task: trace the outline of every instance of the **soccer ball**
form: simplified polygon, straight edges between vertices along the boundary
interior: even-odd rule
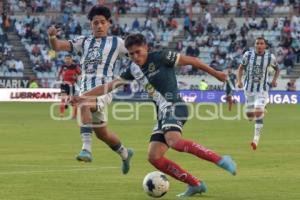
[[[153,171],[155,172],[148,173],[145,177],[143,181],[143,186],[144,190],[149,196],[158,198],[164,196],[167,192],[169,188],[169,182],[165,174],[158,171]]]

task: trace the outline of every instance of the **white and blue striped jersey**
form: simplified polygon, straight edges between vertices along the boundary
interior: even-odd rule
[[[244,88],[245,92],[250,92],[259,93],[265,91],[269,91],[270,88],[269,83],[268,68],[271,67],[276,68],[277,64],[276,59],[274,55],[268,51],[264,51],[266,52],[262,55],[260,55],[256,54],[255,50],[251,50],[244,53],[241,64],[244,68],[245,69],[245,73]]]
[[[88,37],[81,36],[69,41],[72,48],[72,52],[81,53],[81,60],[80,62],[82,71],[80,87],[80,93],[90,90],[98,85],[102,85],[109,82],[113,79],[113,75],[114,65],[118,56],[123,56],[128,52],[124,45],[124,41],[120,38],[115,36],[109,36],[100,38],[96,38],[92,36]]]

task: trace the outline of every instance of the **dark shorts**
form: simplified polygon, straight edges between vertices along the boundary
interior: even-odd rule
[[[162,119],[157,121],[157,123],[154,128],[152,134],[150,138],[150,142],[155,141],[161,142],[167,144],[165,138],[164,134],[167,132],[172,131],[176,131],[182,133],[182,129],[188,117],[188,110],[186,105],[179,105],[175,106],[171,106],[167,109],[162,118]]]
[[[68,95],[74,95],[75,93],[75,86],[73,85],[63,83],[62,85],[61,83],[61,93],[66,93]]]
[[[234,91],[228,83],[226,85],[226,91],[225,89],[226,96],[232,96]]]

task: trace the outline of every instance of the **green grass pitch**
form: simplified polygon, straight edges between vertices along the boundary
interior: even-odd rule
[[[128,175],[122,175],[120,168],[120,158],[101,142],[93,137],[93,152],[94,162],[87,164],[79,163],[74,159],[81,147],[79,130],[74,120],[62,121],[51,120],[49,113],[51,103],[0,103],[0,200],[143,200],[152,199],[143,192],[142,185],[143,178],[147,173],[155,170],[147,161],[147,147],[150,133],[154,124],[153,111],[149,106],[141,110],[139,120],[122,121],[110,119],[109,124],[110,129],[118,133],[124,144],[135,149],[135,155],[132,160],[132,168]],[[249,144],[253,136],[253,124],[245,120],[237,120],[231,121],[219,119],[211,120],[198,120],[194,117],[184,127],[184,137],[195,140],[219,153],[232,155],[238,165],[238,173],[235,177],[217,167],[212,164],[187,154],[177,152],[170,150],[166,155],[206,182],[208,187],[208,193],[189,198],[193,199],[222,200],[300,200],[300,105],[269,105],[262,137],[257,151],[253,152],[250,148]],[[175,195],[185,190],[184,184],[170,178],[170,190],[162,199],[168,200],[176,199]],[[212,107],[201,106],[200,114],[207,115],[206,109],[213,111]],[[233,115],[235,111],[229,114],[226,110],[225,115]]]

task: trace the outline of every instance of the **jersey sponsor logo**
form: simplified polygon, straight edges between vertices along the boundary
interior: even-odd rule
[[[96,71],[92,65],[88,65],[88,66],[85,72],[87,73],[85,74],[94,74]]]
[[[171,61],[175,60],[176,56],[176,53],[169,51],[166,58],[167,58],[167,60]]]
[[[178,169],[171,165],[169,165],[168,168],[168,170],[172,172],[172,174],[173,174],[180,180],[185,180],[187,177],[187,173],[181,173]]]

